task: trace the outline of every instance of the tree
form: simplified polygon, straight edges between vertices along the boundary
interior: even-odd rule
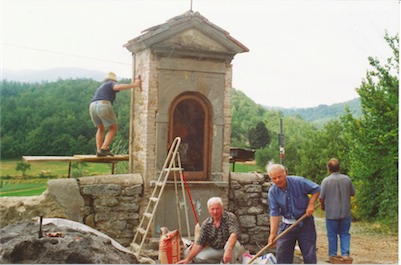
[[[265,147],[269,142],[270,144],[270,136],[268,130],[265,125],[262,121],[261,121],[256,124],[256,126],[251,128],[248,132],[248,138],[250,146],[250,148],[255,149],[261,149]]]
[[[386,32],[385,39],[393,51],[393,57],[389,58],[383,67],[377,58],[368,57],[373,70],[367,71],[366,78],[357,90],[361,99],[362,117],[358,119],[354,118],[350,113],[342,118],[345,126],[345,131],[344,135],[350,147],[350,173],[355,181],[357,190],[356,199],[358,206],[357,214],[365,219],[381,220],[396,227],[398,222],[398,118],[399,82],[398,78],[399,70],[399,36],[389,37]]]
[[[300,157],[299,153],[303,143],[308,135],[309,135],[317,129],[314,126],[299,117],[282,117],[282,115],[275,113],[278,115],[270,117],[268,114],[265,118],[268,130],[273,135],[278,135],[280,118],[283,118],[283,130],[285,137],[285,151],[284,164],[289,170],[291,174],[298,174],[296,166],[300,164]],[[278,140],[273,140],[264,148],[256,151],[255,158],[259,167],[264,168],[268,162],[279,163],[280,157],[278,138],[275,138]]]
[[[320,183],[327,174],[326,164],[329,159],[336,158],[340,160],[341,166],[341,173],[348,174],[349,157],[347,156],[348,152],[348,145],[344,139],[343,134],[344,127],[339,120],[332,120],[325,125],[322,129],[314,131],[309,131],[303,142],[299,151],[300,163],[295,166],[295,171],[302,176],[304,176],[318,183]]]
[[[16,171],[21,171],[23,177],[26,176],[26,171],[30,169],[30,164],[25,162],[26,161],[21,161],[17,163],[16,167]]]
[[[231,146],[240,147],[249,147],[248,137],[248,133],[249,129],[259,122],[262,121],[266,111],[262,106],[257,104],[247,97],[246,97],[244,93],[233,88],[231,98]]]

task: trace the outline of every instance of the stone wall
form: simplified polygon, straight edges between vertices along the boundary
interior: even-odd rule
[[[90,177],[50,180],[48,184],[48,188],[41,196],[21,197],[0,197],[0,212],[1,220],[0,227],[19,221],[30,219],[41,215],[45,218],[51,218],[55,217],[68,219],[83,223],[96,229],[108,235],[127,248],[132,241],[135,229],[140,221],[140,204],[143,198],[143,180],[140,174],[125,174],[123,175],[110,175]],[[228,210],[236,214],[241,225],[242,235],[239,240],[250,252],[256,252],[266,244],[269,232],[269,220],[267,200],[267,193],[271,183],[264,175],[253,173],[234,173],[230,173],[230,184],[228,188]],[[227,193],[227,188],[223,189]]]
[[[261,174],[253,173],[238,173],[232,172],[230,175],[230,181],[229,204],[228,210],[236,214],[240,224],[242,233],[240,241],[246,248],[252,252],[257,252],[267,244],[270,228],[268,201],[267,194],[272,182],[270,182],[268,177]]]
[[[139,212],[143,189],[143,183],[141,175],[137,174],[128,174],[126,175],[117,175],[90,177],[79,178],[79,182],[80,192],[85,203],[84,210],[83,223],[92,227],[106,234],[114,239],[124,246],[129,246],[134,236],[134,230],[140,221],[140,217]]]
[[[41,196],[19,197],[0,197],[0,205],[1,227],[5,227],[9,224],[24,220],[28,220],[41,215],[45,218],[64,218],[83,223],[96,229],[99,231],[108,235],[124,246],[129,246],[133,238],[133,231],[140,221],[139,208],[139,204],[141,200],[143,183],[141,175],[137,174],[125,174],[123,175],[110,175],[91,177],[50,180],[48,183],[48,188]]]

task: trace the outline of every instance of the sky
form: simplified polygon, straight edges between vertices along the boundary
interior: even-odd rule
[[[227,31],[234,38],[246,46],[251,51],[235,55],[233,62],[233,87],[242,91],[256,103],[272,107],[297,108],[315,107],[321,104],[329,105],[343,102],[359,97],[356,91],[370,68],[368,60],[369,56],[376,57],[384,64],[391,55],[391,50],[384,39],[386,30],[391,37],[399,33],[400,5],[398,0],[220,0],[41,0],[1,0],[1,69],[16,70],[43,70],[61,67],[76,67],[116,73],[118,77],[131,77],[131,54],[123,45],[150,27],[164,23],[169,19],[182,14],[191,9],[205,17],[212,23]]]

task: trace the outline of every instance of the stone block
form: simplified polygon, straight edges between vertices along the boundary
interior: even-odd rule
[[[139,196],[142,192],[142,186],[140,185],[134,185],[136,186],[127,187],[123,189],[123,195],[126,196]]]
[[[93,185],[88,185],[83,187],[82,192],[85,195],[90,195],[96,197],[104,197],[117,196],[121,194],[121,186],[117,184],[97,184]]]
[[[249,185],[245,185],[244,187],[244,191],[248,193],[260,193],[262,191],[262,187],[260,185],[250,184]]]
[[[94,205],[97,206],[113,207],[119,205],[119,200],[115,198],[100,198],[102,199],[98,199],[94,200]]]
[[[256,217],[251,215],[242,215],[244,216],[239,216],[239,220],[241,227],[246,228],[248,228],[255,227],[256,223]]]
[[[261,214],[257,215],[257,225],[260,226],[269,226],[270,224],[270,215],[268,214]]]
[[[252,206],[254,207],[250,207],[247,212],[249,214],[259,214],[263,213],[263,209],[264,211],[263,207],[259,206],[256,207]]]

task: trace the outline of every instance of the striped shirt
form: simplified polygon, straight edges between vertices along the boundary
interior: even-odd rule
[[[233,213],[225,211],[224,210],[220,224],[218,228],[215,227],[214,222],[212,217],[208,217],[201,225],[201,231],[196,243],[204,247],[209,246],[215,249],[223,249],[228,239],[232,233],[236,233],[239,238],[240,234],[239,224],[236,217]]]

